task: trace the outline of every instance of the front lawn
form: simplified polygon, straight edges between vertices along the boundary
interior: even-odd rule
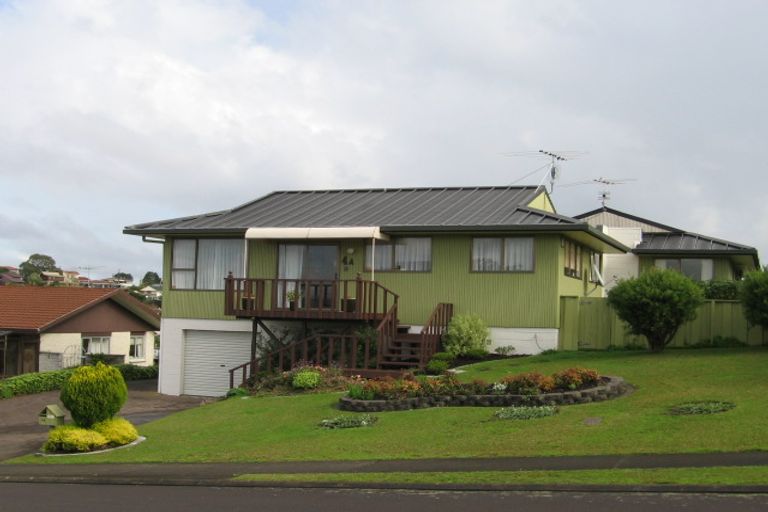
[[[15,462],[76,463],[118,462],[198,462],[381,459],[665,453],[768,450],[768,349],[751,349],[670,350],[661,354],[627,351],[562,353],[481,363],[467,368],[460,378],[494,380],[506,374],[535,370],[547,374],[573,366],[596,368],[601,374],[622,376],[637,389],[630,395],[603,402],[562,407],[555,416],[523,421],[493,419],[494,408],[452,407],[378,413],[379,421],[371,427],[325,431],[316,425],[323,419],[337,416],[338,393],[312,394],[250,398],[235,398],[178,413],[140,427],[140,433],[148,439],[138,446],[102,455],[60,458],[23,457]],[[669,406],[692,400],[718,400],[736,403],[735,409],[715,415],[673,416],[666,414]]]

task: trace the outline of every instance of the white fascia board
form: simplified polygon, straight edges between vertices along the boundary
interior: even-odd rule
[[[388,240],[389,236],[381,232],[379,227],[333,227],[311,228],[299,228],[295,227],[283,228],[247,228],[245,236],[246,239],[343,239],[358,238]]]

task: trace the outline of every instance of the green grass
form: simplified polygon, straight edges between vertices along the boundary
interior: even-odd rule
[[[271,474],[244,474],[234,478],[235,481],[274,482],[418,484],[518,485],[523,484],[546,485],[556,484],[627,485],[715,485],[722,486],[745,485],[768,485],[768,466],[676,468],[642,469],[578,470],[548,471],[489,471],[467,472],[404,472],[370,473],[315,473]]]
[[[602,374],[622,376],[637,388],[631,395],[605,402],[561,407],[558,415],[526,421],[503,421],[492,418],[496,408],[451,407],[380,413],[378,423],[370,428],[327,430],[318,427],[320,420],[337,416],[338,393],[250,398],[236,398],[185,411],[139,427],[148,440],[140,445],[107,454],[69,458],[21,458],[15,462],[61,463],[139,462],[196,462],[394,459],[450,457],[544,456],[768,450],[768,349],[738,349],[671,350],[661,354],[622,351],[563,353],[482,363],[468,367],[461,379],[482,378],[491,381],[509,373],[535,370],[548,373],[577,365],[596,369]],[[717,400],[735,402],[735,409],[716,415],[672,416],[666,413],[670,406],[692,400]],[[587,418],[601,418],[597,425],[584,424]]]

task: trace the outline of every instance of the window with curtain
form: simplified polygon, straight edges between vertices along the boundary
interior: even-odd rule
[[[385,271],[394,270],[418,272],[431,272],[431,238],[425,237],[407,237],[396,239],[389,243],[376,243],[375,257],[374,262],[376,271]],[[366,247],[366,270],[370,272],[373,250],[369,243]]]
[[[145,335],[131,335],[130,339],[129,356],[132,359],[138,359],[143,360],[145,352],[144,349]]]
[[[373,258],[373,263],[375,266],[373,270],[378,271],[393,270],[393,249],[391,244],[387,242],[381,242],[377,241],[375,249],[375,258]],[[366,263],[365,268],[369,272],[372,267],[372,262],[373,250],[372,245],[367,245],[365,259]]]
[[[509,238],[474,238],[472,244],[472,271],[479,272],[530,272],[534,270],[534,241],[532,237],[511,237]]]
[[[240,239],[178,239],[173,241],[172,268],[172,289],[224,290],[224,281],[230,271],[236,277],[243,277],[244,265],[244,242]]]
[[[85,353],[90,354],[109,354],[110,350],[110,336],[82,336],[82,342]]]

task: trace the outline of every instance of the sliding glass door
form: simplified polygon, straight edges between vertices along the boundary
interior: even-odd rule
[[[282,307],[288,307],[292,301],[300,308],[329,308],[334,306],[335,289],[338,276],[338,246],[325,244],[280,244],[278,256],[278,278],[286,281],[281,281],[282,285],[278,287],[278,304]]]

